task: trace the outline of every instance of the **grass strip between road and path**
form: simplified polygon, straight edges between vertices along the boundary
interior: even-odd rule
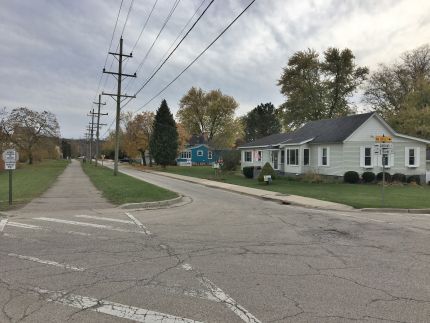
[[[278,192],[284,194],[297,195],[302,196],[349,205],[356,208],[378,208],[382,207],[381,198],[381,184],[349,184],[341,182],[337,183],[311,183],[280,176],[269,185],[261,184],[255,179],[248,179],[244,177],[240,171],[230,172],[224,172],[219,176],[215,176],[215,170],[208,166],[195,166],[189,167],[169,166],[165,169],[152,167],[153,170],[162,171],[187,176],[219,181],[226,183],[261,189]],[[385,202],[384,207],[409,209],[407,208],[430,208],[430,185],[406,185],[394,184],[385,186]]]
[[[99,165],[97,168],[94,164],[85,163],[83,165],[83,169],[97,189],[102,192],[103,196],[111,202],[116,205],[131,203],[150,202],[168,200],[177,197],[177,193],[165,189],[121,173],[117,173],[117,177],[113,175],[113,170]]]
[[[13,181],[12,186],[13,197],[12,206],[8,206],[9,182],[9,172],[5,170],[0,173],[0,210],[6,210],[24,205],[33,199],[41,195],[55,182],[57,178],[64,170],[68,164],[68,162],[64,160],[44,160],[30,165],[28,164],[18,164],[17,169],[12,171],[12,177]]]

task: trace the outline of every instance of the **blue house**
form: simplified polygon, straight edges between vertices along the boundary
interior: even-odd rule
[[[195,165],[210,165],[218,160],[218,155],[216,151],[205,144],[199,144],[194,146],[185,148],[183,151],[181,151],[176,161],[178,165],[190,164]]]

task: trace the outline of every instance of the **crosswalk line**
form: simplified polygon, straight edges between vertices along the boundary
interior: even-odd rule
[[[40,259],[36,257],[21,255],[13,253],[9,253],[8,256],[17,258],[30,261],[53,266],[58,267],[75,271],[83,271],[86,269],[85,268],[74,266],[72,265],[59,263],[55,261],[50,260],[46,260]]]
[[[144,232],[138,231],[127,230],[110,226],[111,225],[98,224],[83,222],[67,220],[59,219],[55,218],[41,217],[37,217],[39,218],[35,218],[35,220],[45,221],[73,225],[90,227],[100,229],[102,229],[114,231],[132,233],[141,233],[145,234]]]
[[[157,322],[172,323],[199,323],[201,322],[186,318],[149,310],[132,306],[126,305],[105,300],[100,300],[95,298],[62,292],[45,290],[46,289],[34,288],[33,291],[40,295],[45,296],[48,301],[77,308],[84,310],[88,310],[138,322],[153,323]]]
[[[130,224],[134,224],[134,222],[129,220],[125,220],[113,218],[97,216],[83,215],[75,215],[75,217],[82,218],[99,220],[104,221],[116,222],[121,223]]]

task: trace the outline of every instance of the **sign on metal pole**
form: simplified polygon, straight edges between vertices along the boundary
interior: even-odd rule
[[[14,149],[8,149],[3,152],[2,156],[5,163],[5,169],[10,171],[9,172],[9,205],[13,204],[12,203],[12,170],[16,170],[16,162],[18,161],[19,157],[18,152]]]
[[[385,180],[385,161],[389,162],[388,161],[388,157],[392,152],[393,146],[392,141],[392,137],[383,135],[382,136],[378,135],[380,136],[375,136],[374,153],[376,155],[381,155],[382,169],[382,183],[381,194],[382,206],[384,206],[385,202],[384,192]]]

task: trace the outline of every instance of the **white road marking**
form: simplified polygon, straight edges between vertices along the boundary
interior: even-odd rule
[[[49,260],[44,260],[34,257],[30,256],[20,255],[13,253],[9,253],[8,256],[15,257],[20,259],[27,260],[43,264],[50,265],[58,267],[75,271],[84,271],[85,269],[86,268],[77,267],[72,265],[64,264]]]
[[[169,323],[200,323],[200,322],[193,320],[168,314],[153,311],[136,307],[94,298],[61,292],[50,291],[38,288],[34,288],[34,291],[40,295],[45,295],[48,301],[54,302],[59,304],[66,305],[84,310],[89,310],[109,315],[120,318],[131,320],[138,322],[153,323],[160,322]]]
[[[10,226],[22,228],[29,229],[38,230],[43,229],[39,226],[27,224],[16,222],[8,222],[7,225]]]
[[[188,271],[192,271],[193,269],[191,265],[187,263],[183,263],[181,266],[184,270]]]
[[[200,283],[204,286],[209,289],[210,293],[220,302],[224,304],[245,322],[252,323],[261,323],[261,321],[259,320],[247,310],[228,295],[221,290],[221,289],[208,279],[201,275],[198,279]]]
[[[4,228],[6,225],[8,221],[8,219],[2,219],[0,222],[0,232],[3,232]]]
[[[142,229],[145,234],[150,235],[151,235],[151,232],[138,220],[131,214],[127,212],[125,214],[139,227]]]
[[[75,217],[82,218],[92,219],[106,221],[116,222],[121,223],[131,224],[135,223],[133,221],[117,219],[116,218],[102,217],[98,216],[82,215],[75,215]]]
[[[35,220],[47,221],[52,222],[67,224],[74,225],[91,227],[101,229],[105,229],[115,231],[131,233],[145,233],[143,232],[137,231],[133,231],[117,228],[107,225],[97,224],[84,222],[72,221],[60,219],[43,217],[35,218]]]

